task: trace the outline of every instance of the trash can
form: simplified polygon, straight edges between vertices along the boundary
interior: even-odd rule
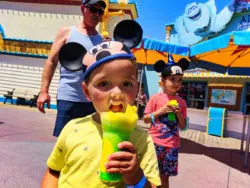
[[[218,136],[223,137],[224,133],[225,121],[226,112],[226,108],[210,107],[209,106],[208,113],[207,130],[207,134],[215,135]]]

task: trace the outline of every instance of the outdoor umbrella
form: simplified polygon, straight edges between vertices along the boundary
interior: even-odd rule
[[[132,51],[136,57],[138,63],[146,65],[152,65],[159,60],[163,60],[168,63],[168,53],[171,53],[176,63],[179,59],[184,57],[188,58],[189,48],[188,46],[183,46],[153,39],[148,38],[144,38],[139,46],[133,49],[132,50]]]
[[[250,31],[234,31],[218,37],[213,38],[190,47],[190,58],[195,62],[197,67],[221,73],[226,73],[229,75],[250,75]]]

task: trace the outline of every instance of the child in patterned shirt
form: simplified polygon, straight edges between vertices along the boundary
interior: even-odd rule
[[[151,123],[151,127],[149,130],[149,132],[152,137],[154,142],[157,155],[161,178],[162,183],[162,187],[169,187],[169,176],[176,176],[178,173],[178,154],[180,146],[180,142],[179,129],[185,129],[186,125],[187,111],[187,106],[185,101],[180,97],[176,93],[181,89],[183,76],[183,71],[188,67],[188,61],[184,59],[180,60],[178,64],[174,62],[172,57],[170,53],[169,57],[169,61],[166,65],[164,61],[158,61],[155,65],[155,69],[157,72],[161,72],[161,80],[162,92],[160,92],[151,96],[146,106],[144,113],[144,123]],[[170,105],[169,102],[173,100],[176,100],[177,106]],[[174,119],[170,119],[169,114],[174,112]]]

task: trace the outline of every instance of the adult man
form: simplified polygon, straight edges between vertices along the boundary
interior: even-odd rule
[[[58,63],[58,55],[59,51],[64,44],[70,42],[76,42],[81,44],[88,50],[93,46],[102,42],[102,37],[98,33],[95,28],[100,21],[101,17],[104,13],[104,9],[106,8],[105,0],[83,0],[81,7],[81,11],[83,16],[83,19],[80,24],[69,27],[64,27],[60,29],[53,44],[49,55],[47,60],[46,60],[42,76],[42,82],[39,97],[37,103],[38,110],[45,114],[44,105],[46,102],[49,108],[50,106],[50,102],[49,87]],[[60,79],[57,96],[57,115],[54,132],[53,133],[54,136],[58,137],[61,131],[68,121],[72,119],[85,116],[94,112],[94,108],[92,104],[85,97],[81,89],[81,84],[83,80],[83,75],[82,71],[73,72],[65,69],[61,66],[60,73]]]

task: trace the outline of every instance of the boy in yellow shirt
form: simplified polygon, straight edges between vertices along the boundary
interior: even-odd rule
[[[52,152],[47,162],[48,168],[44,176],[42,183],[42,187],[75,187],[93,188],[112,187],[132,187],[136,188],[149,187],[156,187],[161,185],[156,155],[153,142],[151,138],[146,131],[137,126],[132,133],[129,141],[125,141],[118,144],[120,151],[111,154],[106,165],[106,169],[108,173],[119,173],[122,177],[121,181],[117,182],[107,182],[103,181],[99,178],[102,147],[103,132],[101,124],[100,113],[109,111],[116,112],[125,112],[127,105],[133,105],[138,91],[137,76],[137,66],[134,55],[124,44],[114,41],[102,43],[92,48],[84,57],[83,62],[86,69],[84,73],[84,80],[82,87],[85,95],[94,105],[96,112],[86,117],[73,120],[68,123],[62,131]]]

